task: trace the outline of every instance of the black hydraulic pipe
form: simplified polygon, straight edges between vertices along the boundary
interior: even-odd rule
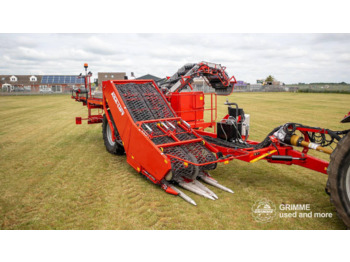
[[[300,160],[305,160],[305,158],[296,158],[291,156],[279,155],[272,155],[271,157],[267,157],[267,159],[269,159],[279,161],[285,161]]]

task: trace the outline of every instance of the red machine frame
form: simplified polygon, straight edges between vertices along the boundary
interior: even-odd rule
[[[221,152],[226,158],[215,161],[227,163],[231,160],[236,159],[252,163],[264,159],[271,163],[290,165],[298,165],[327,175],[328,162],[309,155],[307,154],[309,149],[305,146],[302,152],[293,149],[293,146],[284,144],[274,137],[270,137],[273,143],[272,145],[259,149],[249,148],[239,149],[235,149],[217,145],[205,141],[201,136],[209,136],[213,138],[217,138],[217,134],[204,131],[205,128],[212,127],[215,129],[215,121],[217,117],[217,99],[216,94],[210,94],[211,98],[211,105],[209,109],[204,109],[204,92],[194,92],[182,93],[176,92],[168,94],[164,96],[161,91],[153,80],[129,80],[105,81],[102,83],[103,89],[103,98],[97,98],[92,96],[91,89],[90,76],[86,75],[85,80],[86,90],[76,90],[74,96],[72,92],[72,98],[88,107],[88,118],[76,117],[76,124],[81,124],[82,120],[87,120],[88,124],[92,124],[101,123],[103,118],[103,112],[107,112],[109,108],[114,120],[123,122],[126,117],[130,118],[129,114],[126,110],[122,116],[120,111],[125,107],[119,94],[115,90],[114,84],[127,83],[146,83],[151,82],[162,95],[164,100],[170,102],[173,108],[174,113],[186,119],[185,114],[189,114],[189,125],[197,131],[191,131],[197,138],[192,141],[177,141],[175,136],[175,142],[156,146],[151,143],[142,143],[143,150],[138,150],[140,146],[137,142],[145,139],[140,136],[145,136],[149,139],[145,132],[139,132],[142,124],[158,120],[151,120],[138,122],[127,126],[122,130],[118,130],[124,138],[123,143],[127,156],[127,162],[136,170],[146,176],[155,183],[160,183],[161,178],[171,169],[170,158],[177,156],[153,154],[151,152],[158,151],[164,147],[187,143],[202,141],[208,149],[214,153]],[[302,127],[298,127],[296,130],[300,131],[304,136],[305,141],[310,141],[307,132],[313,132],[327,134],[327,130],[321,130]],[[146,170],[137,162],[139,158],[148,159],[150,168]],[[206,110],[211,110],[211,122],[205,122],[202,113]],[[112,132],[113,140],[116,140],[113,124],[108,114],[106,114],[107,119]],[[192,102],[186,104],[185,108],[176,105],[174,101],[179,102],[190,99]],[[114,92],[120,104],[119,106],[115,103],[107,103],[114,99],[110,93]],[[271,156],[287,156],[291,158],[280,160],[275,160]],[[183,83],[188,84],[192,88],[189,82],[190,77],[183,77]],[[255,141],[247,140],[248,144],[255,145],[259,143]],[[198,98],[203,102],[200,107],[196,107]],[[236,82],[233,76],[227,82],[233,84]],[[98,114],[92,114],[91,109],[99,109]],[[182,118],[178,117],[164,120],[179,120]],[[130,143],[131,136],[136,143]],[[187,161],[188,164],[199,165],[198,164]],[[207,67],[203,64],[203,71]],[[169,132],[163,129],[164,133]]]
[[[182,161],[185,166],[191,165],[198,166],[222,162],[225,164],[234,159],[234,156],[228,156],[224,158],[219,158],[215,161],[200,164],[189,161],[170,154],[159,154],[159,151],[163,151],[163,148],[168,147],[182,145],[197,142],[202,142],[204,146],[212,152],[217,153],[217,149],[208,143],[189,126],[184,125],[183,121],[180,117],[156,119],[152,120],[140,121],[134,123],[131,116],[127,110],[123,101],[116,89],[115,84],[137,83],[138,84],[151,83],[158,91],[162,96],[165,102],[167,102],[166,98],[161,92],[153,80],[117,80],[113,81],[103,81],[103,98],[97,98],[93,97],[89,98],[83,94],[80,90],[77,90],[76,95],[71,97],[79,102],[83,102],[83,105],[88,107],[88,118],[76,117],[76,124],[81,124],[82,120],[87,120],[89,124],[101,123],[103,118],[103,114],[93,115],[90,109],[101,109],[105,112],[110,111],[115,121],[125,128],[118,131],[123,140],[122,142],[127,156],[127,161],[133,168],[147,177],[154,183],[160,184],[162,179],[171,169],[171,158],[175,158]],[[166,130],[159,126],[163,133],[172,137],[177,142],[155,145],[151,141],[151,136],[141,130],[142,123],[147,123],[163,121],[170,121],[172,120],[179,121],[178,125],[188,132],[196,136],[196,139],[181,141],[170,131]],[[116,140],[114,128],[110,116],[106,113],[106,117],[111,130],[113,140]],[[146,163],[147,169],[139,163],[139,159]],[[113,101],[116,103],[110,103],[107,101]],[[171,109],[175,115],[177,114]],[[177,194],[175,191],[171,193]],[[140,144],[142,148],[140,151]],[[131,138],[133,142],[130,142]]]

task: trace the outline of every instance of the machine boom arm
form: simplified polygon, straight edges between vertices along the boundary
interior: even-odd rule
[[[226,68],[218,64],[207,62],[202,62],[195,64],[187,64],[182,67],[171,77],[164,82],[159,84],[162,88],[167,90],[168,93],[174,93],[179,92],[186,87],[190,85],[193,81],[195,77],[203,77],[210,86],[214,89],[217,94],[222,95],[228,95],[232,93],[234,85],[236,81],[234,77],[235,76],[229,77],[225,70]]]

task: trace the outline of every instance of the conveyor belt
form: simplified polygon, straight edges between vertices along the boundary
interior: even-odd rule
[[[176,117],[171,109],[169,105],[155,87],[150,83],[140,84],[128,83],[126,84],[117,84],[115,85],[123,100],[126,107],[134,121],[134,122],[159,119],[171,118]],[[176,156],[187,161],[200,164],[215,161],[216,157],[201,143],[197,142],[178,146],[164,147],[164,153]],[[192,165],[184,166],[183,161],[173,158],[171,158],[173,176],[175,180],[183,176],[193,179],[199,174],[200,171],[216,169],[216,163],[200,166],[196,166]],[[160,130],[157,126],[158,122],[154,122],[146,124],[152,131],[152,142],[157,145],[175,142],[175,140]],[[176,121],[168,121],[176,128],[175,137],[181,141],[191,140],[196,138],[196,136],[183,129]],[[146,132],[150,132],[143,123],[142,127]]]

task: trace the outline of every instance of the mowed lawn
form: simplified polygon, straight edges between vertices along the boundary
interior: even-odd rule
[[[211,174],[222,184],[234,190],[236,194],[230,194],[209,186],[220,198],[214,202],[183,190],[196,201],[198,206],[192,206],[180,198],[167,194],[158,186],[154,185],[131,168],[126,162],[126,157],[111,155],[104,148],[100,124],[92,125],[75,125],[75,116],[87,116],[87,109],[67,96],[36,96],[0,97],[0,229],[7,229],[345,229],[324,191],[327,176],[313,171],[296,166],[274,165],[261,161],[251,164],[235,160],[228,165],[220,165]],[[326,94],[270,93],[240,93],[218,98],[218,117],[224,116],[228,109],[223,104],[227,97],[232,102],[236,102],[251,115],[251,139],[261,141],[274,127],[287,122],[295,122],[334,129],[349,129],[349,125],[338,123],[349,110],[349,95]],[[271,223],[256,222],[252,216],[252,205],[258,200],[263,198],[271,200],[278,208],[281,203],[290,204],[310,204],[312,212],[332,213],[333,218],[279,218],[277,215]],[[321,154],[317,154],[325,159],[330,157]]]

